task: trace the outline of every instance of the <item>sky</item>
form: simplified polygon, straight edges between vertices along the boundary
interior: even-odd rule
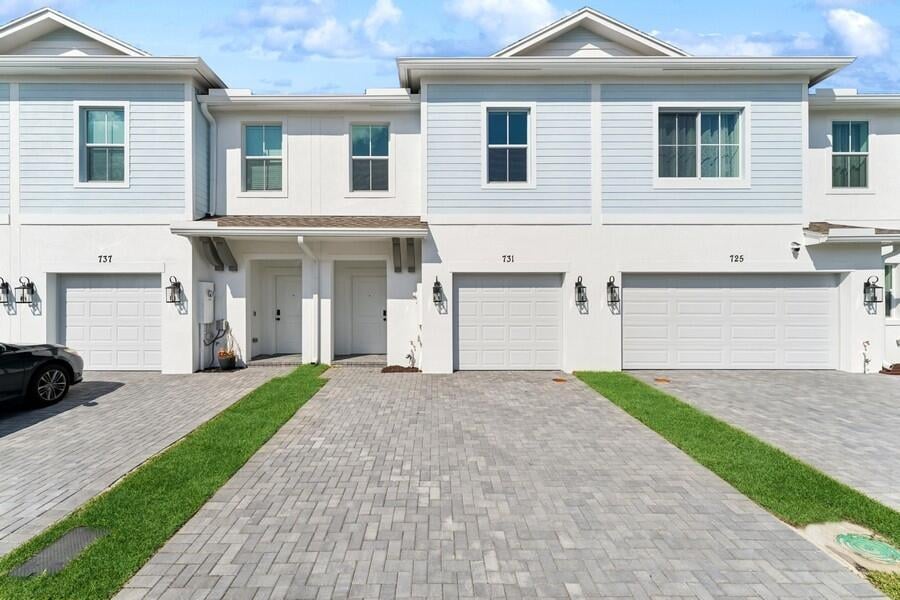
[[[396,87],[398,83],[394,59],[398,56],[459,56],[486,55],[584,5],[585,0],[304,0],[0,0],[0,20],[12,19],[47,4],[87,24],[156,55],[200,56],[233,88],[250,88],[256,93],[361,93],[368,87]],[[593,8],[700,56],[767,55],[858,55],[858,61],[822,85],[829,87],[856,88],[863,92],[900,92],[900,0],[746,0],[740,3],[705,0],[596,0],[589,3]]]

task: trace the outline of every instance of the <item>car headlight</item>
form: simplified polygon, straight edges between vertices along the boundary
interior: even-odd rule
[[[72,348],[64,346],[62,349],[66,352],[72,354],[76,356],[80,356],[79,352],[76,350]]]

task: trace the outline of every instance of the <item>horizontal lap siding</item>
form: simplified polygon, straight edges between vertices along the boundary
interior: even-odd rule
[[[0,214],[9,214],[10,183],[10,126],[9,97],[10,89],[8,84],[0,84]]]
[[[749,215],[755,213],[797,215],[802,214],[802,86],[798,84],[645,85],[609,84],[601,87],[602,109],[601,141],[602,147],[602,193],[603,213],[613,215]],[[688,190],[654,189],[654,158],[653,105],[658,102],[747,102],[751,110],[751,187],[744,189],[692,189]]]
[[[517,215],[538,214],[589,214],[591,201],[590,128],[590,87],[586,85],[476,85],[432,84],[427,87],[427,193],[429,214],[444,215],[487,214]],[[534,102],[536,106],[536,187],[532,189],[486,189],[482,187],[482,164],[484,149],[481,137],[481,102]]]
[[[23,213],[63,213],[96,214],[179,213],[183,211],[185,194],[184,86],[177,84],[22,84],[20,88],[21,202]],[[128,188],[75,188],[75,124],[74,102],[102,102],[126,101],[130,103],[129,153],[130,157],[130,184]]]

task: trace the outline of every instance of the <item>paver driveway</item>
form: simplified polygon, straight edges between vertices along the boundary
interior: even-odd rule
[[[659,372],[637,371],[632,374],[723,420],[756,436],[891,507],[900,510],[900,376],[852,374],[834,371],[683,371]],[[666,377],[671,383],[654,383],[655,377]]]
[[[153,455],[164,449],[265,381],[290,369],[260,368],[220,374],[169,375],[132,372],[86,372],[84,382],[74,387],[62,402],[54,406],[36,410],[23,410],[7,407],[0,409],[0,555],[5,554],[83,504]]]
[[[550,373],[463,373],[441,376],[399,374],[385,375],[361,368],[332,369],[332,381],[288,422],[130,582],[119,598],[175,598],[488,597],[765,597],[829,598],[878,597],[876,591],[699,465],[572,377],[555,384]]]

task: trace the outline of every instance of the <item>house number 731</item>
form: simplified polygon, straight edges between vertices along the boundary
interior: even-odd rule
[[[502,262],[505,263],[514,263],[515,261],[515,256],[513,255],[502,255]]]

